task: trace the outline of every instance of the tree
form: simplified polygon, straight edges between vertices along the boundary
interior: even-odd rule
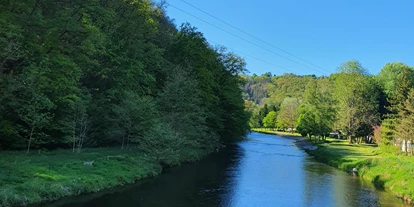
[[[206,119],[207,115],[200,97],[198,89],[199,86],[197,82],[190,74],[190,68],[176,67],[170,70],[172,72],[168,74],[164,90],[159,95],[157,102],[158,106],[159,106],[163,122],[167,124],[174,132],[179,134],[180,137],[183,137],[186,142],[182,142],[182,148],[187,150],[192,148],[201,149],[206,151],[210,151],[219,144],[217,134],[212,134],[208,127]]]
[[[157,120],[139,141],[139,145],[141,150],[146,153],[154,157],[156,162],[161,164],[168,165],[176,165],[180,163],[181,159],[180,155],[185,148],[182,147],[189,143],[188,141],[173,129],[169,125],[164,123],[160,120]]]
[[[29,70],[20,76],[21,84],[18,90],[21,91],[15,106],[17,113],[19,117],[25,124],[24,130],[28,136],[27,153],[29,153],[36,130],[41,130],[48,125],[51,118],[50,110],[54,107],[53,103],[51,102],[45,94],[44,95],[39,87],[42,81],[43,75],[40,69],[34,67]]]
[[[265,118],[264,116],[263,123],[264,127],[269,128],[274,128],[276,127],[277,119],[277,113],[274,111],[270,111],[266,116]]]
[[[291,128],[292,132],[295,127],[298,116],[297,110],[299,106],[298,100],[296,98],[292,98],[286,97],[283,101],[281,105],[281,108],[279,112],[277,120],[278,120],[278,126],[279,126],[285,129],[286,128]]]
[[[397,137],[402,139],[405,146],[403,148],[405,149],[405,153],[408,154],[408,143],[413,143],[414,129],[414,89],[411,89],[408,94],[406,99],[402,104],[398,112],[400,119],[398,123],[395,128],[395,134]],[[410,152],[412,156],[413,154],[413,148],[411,146]]]
[[[335,83],[335,98],[338,102],[338,125],[345,130],[348,136],[350,143],[352,143],[353,139],[357,132],[359,126],[366,124],[372,126],[377,121],[378,101],[378,95],[373,88],[374,84],[372,79],[358,61],[350,61],[343,64],[339,67],[339,73],[333,76]]]
[[[250,128],[258,128],[262,127],[262,124],[263,120],[260,120],[259,110],[261,109],[257,108],[256,109],[252,111],[250,115],[249,124]]]
[[[304,95],[304,102],[301,106],[299,112],[299,118],[297,124],[297,128],[298,132],[305,135],[309,135],[310,139],[313,134],[319,138],[317,139],[325,137],[328,133],[332,131],[334,121],[336,116],[336,112],[334,108],[335,104],[330,91],[331,85],[330,79],[326,79],[312,80],[307,84],[306,89]]]
[[[414,79],[414,73],[413,69],[408,66],[404,64],[399,62],[394,62],[396,63],[388,63],[384,66],[376,77],[376,78],[380,84],[384,91],[387,96],[390,97],[393,95],[397,88],[403,72],[405,70],[404,74],[405,73],[410,73],[408,74],[407,74],[411,80]]]
[[[299,109],[299,116],[297,121],[297,125],[296,129],[298,133],[299,133],[303,136],[308,136],[312,141],[312,136],[316,134],[316,128],[315,126],[317,125],[314,111],[314,107],[310,105],[302,104]]]
[[[263,121],[264,117],[266,117],[269,112],[269,109],[267,104],[263,104],[265,105],[261,108],[260,109],[258,115],[259,123],[260,127],[263,127],[264,125]]]
[[[405,110],[404,102],[408,99],[408,94],[414,83],[412,80],[411,76],[413,72],[407,67],[403,67],[400,72],[400,74],[396,78],[396,82],[394,88],[393,86],[393,91],[390,91],[390,95],[388,101],[391,104],[388,108],[389,113],[387,114],[386,119],[383,120],[382,124],[383,126],[381,136],[382,134],[382,139],[384,144],[389,144],[394,138],[395,140],[396,126],[400,124],[402,112]]]
[[[150,97],[144,96],[139,96],[133,92],[125,91],[125,95],[120,104],[113,107],[114,120],[117,125],[114,135],[120,137],[121,149],[128,148],[131,142],[138,143],[141,138],[143,138],[146,133],[151,127],[155,122],[155,118],[157,117],[157,113],[154,100]]]
[[[89,99],[84,99],[86,100],[79,99],[81,100],[76,101],[73,108],[74,113],[73,122],[73,135],[72,152],[75,152],[75,148],[78,153],[80,153],[87,139],[91,134],[90,135],[91,129],[91,119],[88,114],[88,109]]]

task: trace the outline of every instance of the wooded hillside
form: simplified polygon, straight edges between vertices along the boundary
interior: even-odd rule
[[[212,47],[197,29],[187,24],[181,26],[179,30],[165,13],[163,6],[148,0],[84,0],[62,1],[43,0],[25,1],[5,1],[1,2],[0,32],[0,150],[43,149],[70,148],[78,152],[85,147],[117,146],[121,148],[138,147],[155,154],[168,163],[172,163],[188,149],[195,149],[196,153],[184,155],[191,160],[211,151],[221,143],[235,141],[246,134],[248,117],[243,104],[240,75],[246,70],[243,59],[221,47]]]

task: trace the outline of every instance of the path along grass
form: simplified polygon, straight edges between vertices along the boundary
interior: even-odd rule
[[[307,153],[315,157],[315,159],[319,161],[340,169],[350,173],[353,168],[357,168],[359,174],[363,179],[371,182],[379,189],[387,188],[397,196],[403,199],[408,203],[413,204],[414,198],[414,157],[408,157],[404,155],[395,155],[382,152],[376,145],[362,144],[349,144],[347,140],[327,139],[326,143],[317,144],[318,148],[315,150],[307,150]],[[255,130],[253,131],[275,134],[279,134],[279,132],[268,130]],[[286,133],[282,133],[281,135],[286,135]]]

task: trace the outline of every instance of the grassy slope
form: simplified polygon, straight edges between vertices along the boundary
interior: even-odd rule
[[[374,145],[359,144],[348,144],[348,140],[338,140],[328,139],[328,143],[320,144],[316,150],[307,152],[318,160],[345,171],[351,172],[352,168],[357,168],[361,177],[372,182],[377,188],[388,188],[399,197],[411,204],[414,199],[414,158],[401,155],[400,156],[382,153],[379,148]],[[272,131],[266,131],[266,133],[276,133]],[[280,134],[277,131],[276,134]]]
[[[47,201],[54,200],[67,196],[78,195],[82,193],[96,192],[100,190],[134,182],[139,179],[156,175],[160,173],[162,169],[160,165],[155,164],[155,162],[141,153],[131,150],[125,150],[103,148],[99,149],[87,149],[81,153],[73,153],[69,150],[57,150],[49,152],[34,153],[27,155],[23,152],[0,152],[0,206],[14,206]],[[94,160],[94,167],[84,166],[82,162]]]
[[[270,130],[271,129],[258,128],[254,128],[250,130],[253,130],[251,131],[258,132],[268,134],[274,134],[282,136],[293,136],[300,137],[302,136],[298,133],[285,132]]]

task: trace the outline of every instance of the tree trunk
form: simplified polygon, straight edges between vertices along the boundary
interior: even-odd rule
[[[126,146],[126,150],[127,149],[129,148],[129,144],[130,140],[129,132],[127,132]]]
[[[349,135],[349,144],[350,144],[354,143],[352,141],[352,135]]]
[[[84,139],[84,135],[82,133],[79,138],[78,145],[78,147],[77,152],[80,153],[82,148]]]
[[[76,144],[76,120],[74,125],[73,132],[73,154],[75,152]]]
[[[408,140],[405,140],[405,153],[407,157],[408,154]]]
[[[27,151],[27,154],[29,154],[31,145],[32,137],[34,129],[34,127],[32,127],[29,139]]]
[[[125,139],[125,135],[124,133],[122,140],[121,150],[122,149],[124,149],[124,143]]]

